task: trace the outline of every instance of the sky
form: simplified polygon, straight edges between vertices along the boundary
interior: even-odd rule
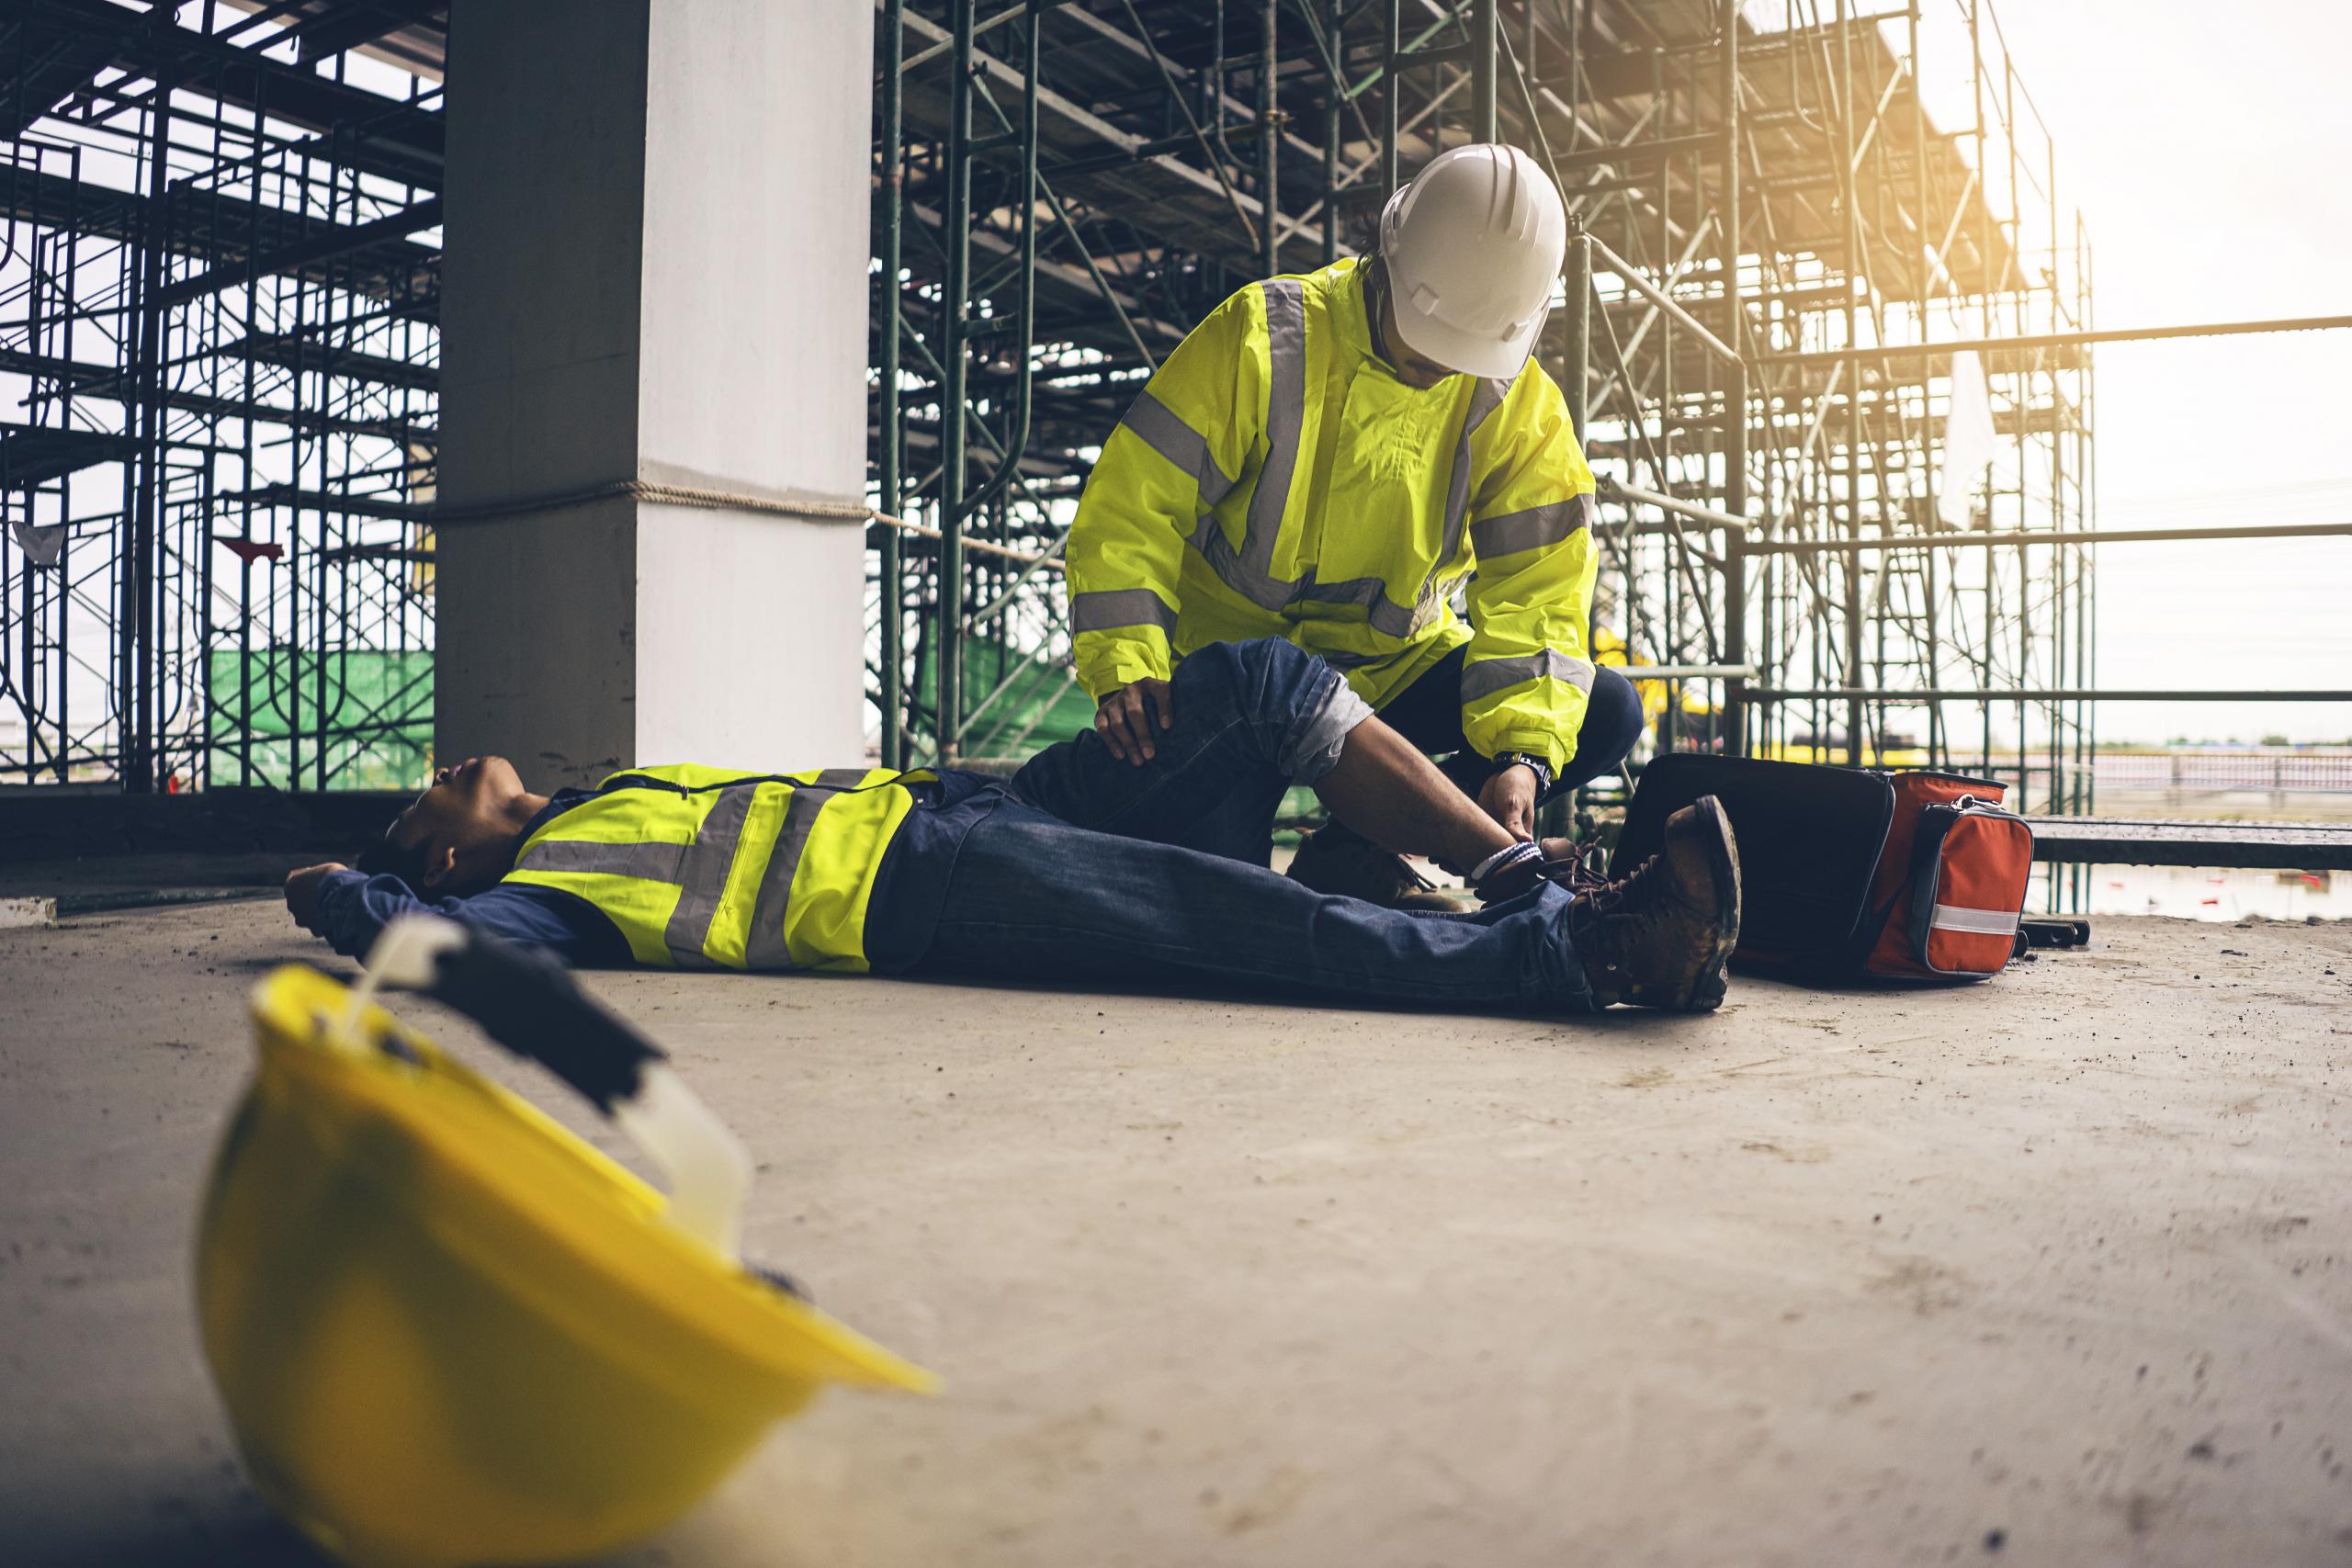
[[[2055,139],[2061,204],[2080,208],[2093,240],[2096,324],[2104,329],[2352,313],[2352,100],[2342,81],[2352,50],[2352,4],[2324,0],[2008,0],[1995,6],[2019,74]],[[2352,331],[2098,347],[2096,421],[2098,524],[2114,528],[2352,520]],[[2103,687],[2275,687],[2352,689],[2352,537],[2307,540],[2104,546],[2098,556],[2098,682]],[[2103,704],[2098,717],[2102,740],[2352,739],[2352,705]],[[1957,0],[1927,0],[1922,74],[1932,113],[1947,128],[1968,123],[1968,44]]]

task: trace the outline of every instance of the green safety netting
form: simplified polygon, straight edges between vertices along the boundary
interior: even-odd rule
[[[1064,664],[1010,648],[995,639],[967,635],[965,643],[963,701],[968,723],[961,750],[968,757],[1024,758],[1055,742],[1091,728],[1095,705]],[[932,736],[936,676],[932,640],[926,637],[918,656],[916,684],[909,694],[910,728],[927,743]]]
[[[418,784],[429,770],[433,714],[433,654],[428,650],[361,650],[329,652],[279,649],[247,652],[215,650],[207,657],[207,739],[210,749],[209,782],[215,786],[261,785],[303,789],[401,789]]]

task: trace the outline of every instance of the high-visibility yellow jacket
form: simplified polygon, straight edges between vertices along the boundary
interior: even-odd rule
[[[1329,660],[1376,709],[1466,640],[1462,694],[1464,736],[1482,755],[1523,750],[1562,766],[1572,754],[1593,676],[1586,636],[1597,563],[1589,525],[1594,484],[1556,385],[1532,359],[1511,384],[1461,375],[1420,391],[1398,380],[1372,349],[1363,268],[1349,259],[1315,273],[1253,283],[1220,305],[1165,361],[1106,442],[1081,500],[1067,553],[1079,679],[1096,699],[1141,677],[1168,678],[1173,660],[1213,642],[1280,635]],[[1450,604],[1456,587],[1466,587],[1467,626]]]
[[[614,921],[639,964],[707,968],[867,970],[864,934],[869,900],[885,850],[914,804],[907,784],[933,780],[935,773],[855,769],[761,775],[694,764],[630,770],[605,779],[598,793],[552,818],[526,840],[506,880],[560,889],[582,897]]]

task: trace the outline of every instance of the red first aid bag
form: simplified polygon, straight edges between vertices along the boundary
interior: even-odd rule
[[[1895,804],[1873,882],[1872,909],[1883,912],[1877,935],[1861,967],[1866,975],[1920,979],[1981,979],[2000,972],[2013,955],[2033,859],[2032,829],[2022,818],[1999,807],[2004,785],[1928,772],[1888,774]]]
[[[1642,775],[1612,861],[1611,874],[1622,876],[1662,845],[1665,818],[1704,795],[1717,795],[1731,819],[1740,852],[1744,916],[1735,967],[1826,984],[1872,977],[1922,981],[1978,980],[1997,973],[2018,950],[2020,919],[2034,854],[2030,826],[2003,807],[2004,784],[1932,771],[1892,773],[1677,752],[1654,761]]]

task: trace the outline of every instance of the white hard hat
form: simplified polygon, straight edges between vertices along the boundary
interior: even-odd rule
[[[1505,144],[1476,144],[1442,152],[1390,199],[1381,217],[1380,248],[1387,271],[1398,336],[1413,352],[1453,370],[1506,381],[1517,378],[1544,323],[1565,255],[1567,215],[1560,194],[1529,154]]]

